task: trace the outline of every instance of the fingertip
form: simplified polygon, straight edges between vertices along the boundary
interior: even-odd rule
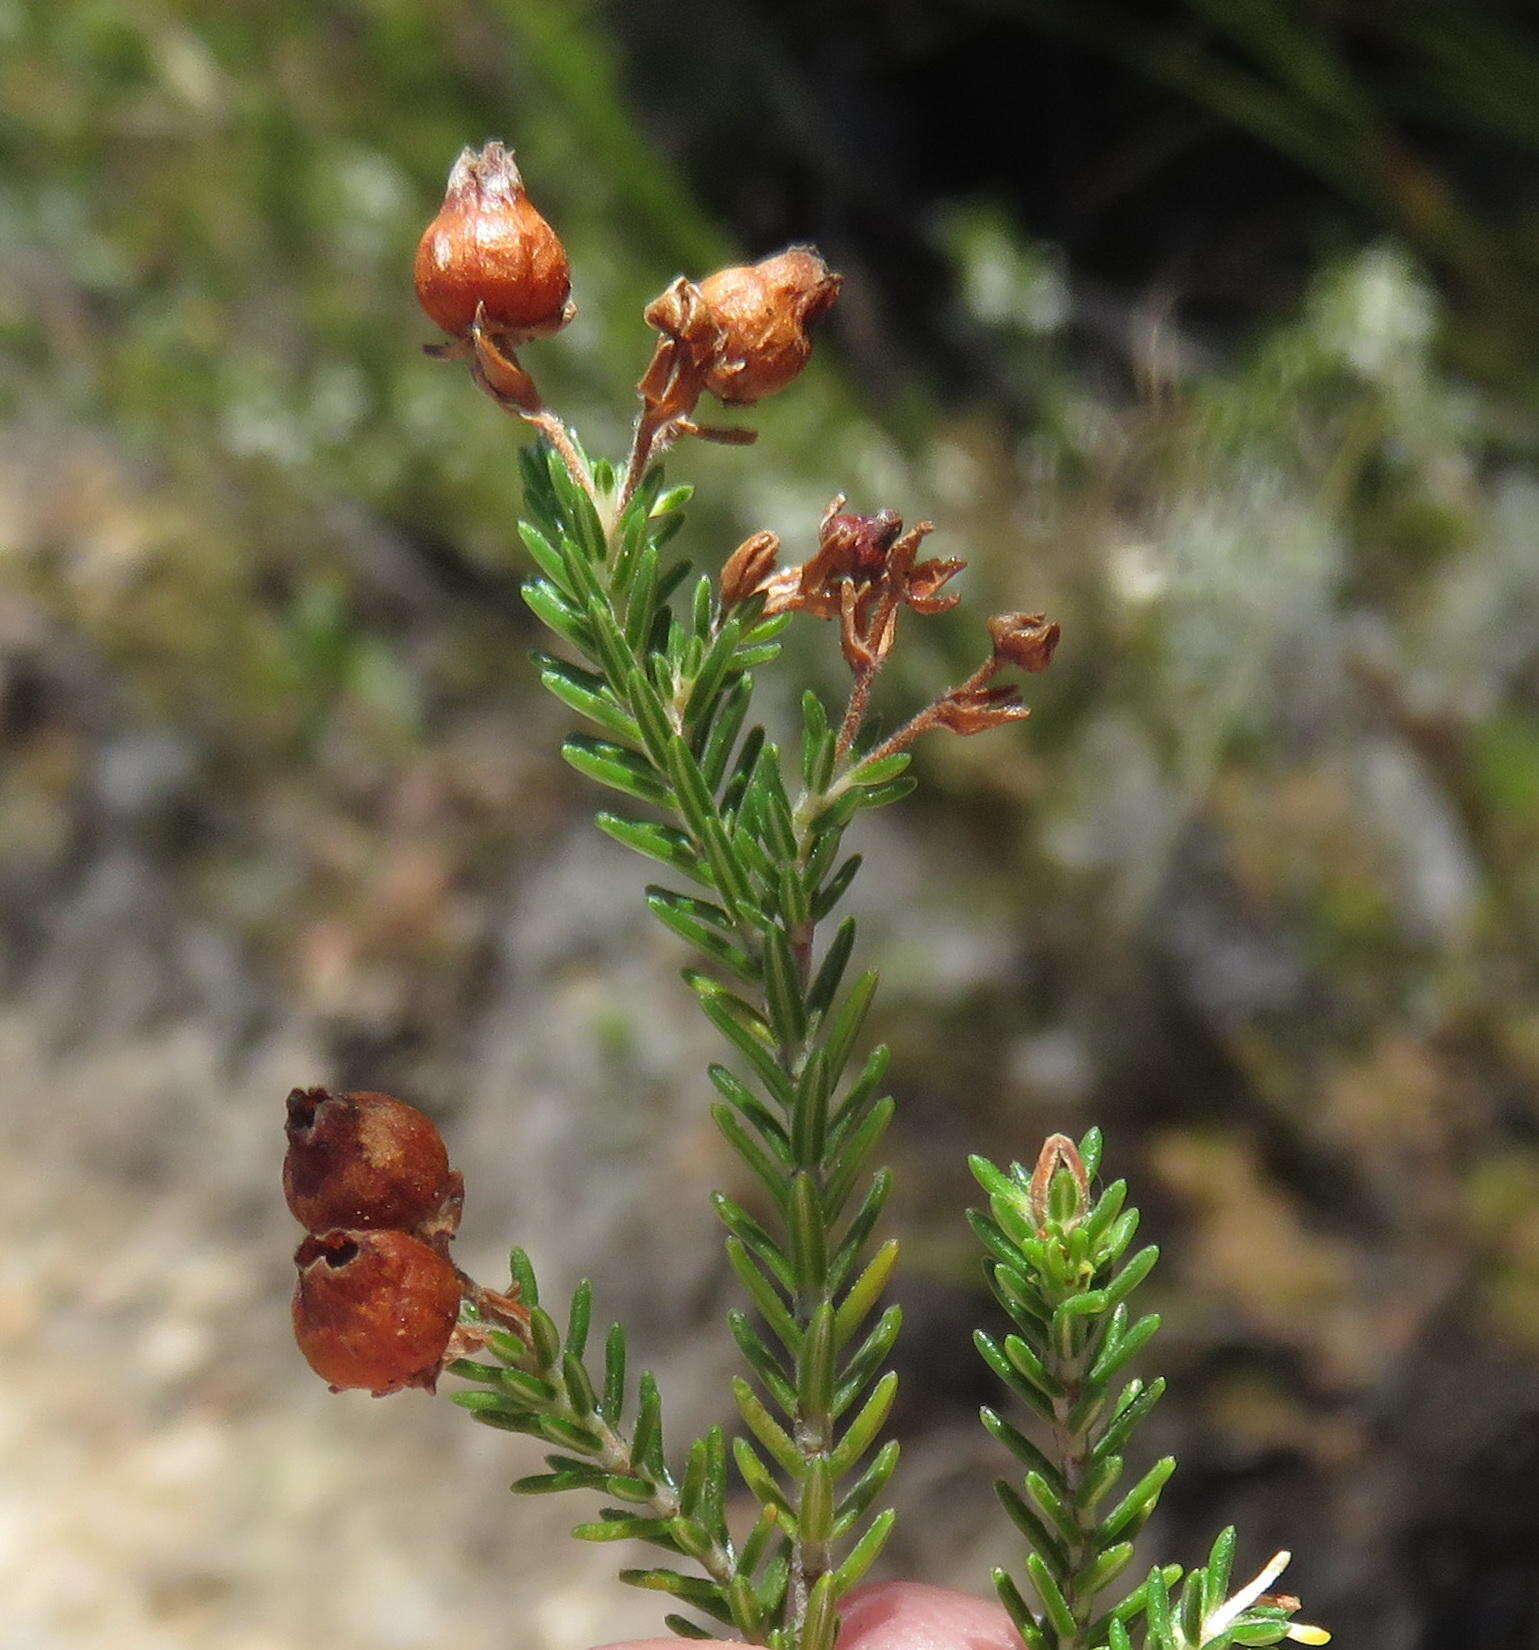
[[[841,1629],[837,1650],[1022,1650],[1020,1639],[1005,1609],[995,1602],[951,1589],[915,1582],[893,1581],[866,1584],[852,1591],[840,1603]],[[595,1650],[681,1650],[682,1640],[670,1637],[612,1643]],[[744,1650],[737,1641],[697,1640],[690,1650]]]
[[[897,1581],[867,1584],[851,1592],[840,1604],[842,1624],[838,1650],[1021,1650],[1020,1639],[1006,1611],[1000,1604],[958,1591],[916,1582]]]
[[[709,1640],[689,1640],[678,1637],[670,1636],[632,1641],[618,1641],[605,1645],[594,1647],[594,1650],[681,1650],[682,1645],[698,1646],[698,1650],[744,1650],[741,1641]]]

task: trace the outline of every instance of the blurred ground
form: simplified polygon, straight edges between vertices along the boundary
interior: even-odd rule
[[[529,360],[595,445],[623,439],[626,389],[646,357],[638,308],[675,271],[813,231],[852,273],[837,325],[807,381],[764,412],[758,449],[678,456],[703,495],[686,547],[707,563],[759,525],[802,543],[832,492],[940,522],[936,551],[970,557],[968,612],[1047,606],[1066,634],[1026,730],[930,748],[922,793],[869,826],[859,900],[898,1078],[905,1512],[885,1568],[976,1589],[1008,1544],[986,1488],[995,1453],[971,1417],[989,1390],[966,1339],[981,1306],[964,1223],[966,1150],[1027,1156],[1047,1130],[1101,1121],[1161,1244],[1163,1447],[1183,1457],[1156,1540],[1185,1555],[1235,1517],[1256,1562],[1286,1543],[1311,1617],[1370,1650],[1539,1646],[1539,873],[1539,469],[1525,349],[1412,222],[1290,182],[1270,197],[1293,237],[1282,276],[1223,304],[1106,238],[1022,228],[1021,179],[1073,174],[1023,146],[876,178],[861,163],[910,106],[939,131],[968,9],[855,8],[804,54],[750,7],[738,33],[665,35],[660,8],[97,5],[0,8],[0,1069],[0,1569],[4,1650],[585,1645],[657,1620],[541,1503],[506,1496],[532,1452],[425,1398],[330,1399],[287,1341],[290,1223],[277,1194],[281,1096],[301,1081],[394,1088],[439,1115],[470,1183],[465,1264],[492,1275],[509,1240],[527,1242],[557,1293],[585,1270],[661,1374],[676,1428],[719,1418],[726,1290],[704,1194],[731,1172],[704,1116],[705,1031],[675,983],[676,949],[638,910],[643,873],[587,824],[593,801],[552,753],[567,719],[532,689],[512,538],[515,432],[453,372],[423,359],[404,271],[459,144],[508,135],[573,250],[582,319]],[[888,719],[977,649],[963,616],[927,628],[879,709]],[[1124,209],[1158,215],[1207,151],[1180,146]],[[839,687],[830,637],[811,634],[780,676]],[[723,85],[758,122],[729,181]],[[853,153],[811,173],[790,131],[829,131]],[[672,88],[694,49],[713,67],[693,122]],[[1520,314],[1527,243],[1504,217],[1502,277]],[[1239,259],[1243,239],[1216,183],[1204,224]],[[867,74],[860,40],[898,50],[903,74]]]

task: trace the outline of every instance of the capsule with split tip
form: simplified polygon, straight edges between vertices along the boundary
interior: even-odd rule
[[[307,1237],[294,1256],[299,1273],[292,1301],[292,1317],[296,1343],[313,1370],[335,1390],[362,1389],[380,1397],[407,1387],[434,1388],[457,1324],[462,1290],[457,1272],[441,1253],[405,1233],[393,1231],[336,1230]]]
[[[517,342],[558,331],[576,314],[570,299],[570,262],[560,238],[530,200],[512,153],[500,142],[490,142],[480,150],[464,149],[451,171],[443,204],[419,241],[414,264],[415,291],[424,310],[433,321],[453,337],[463,340],[477,320],[491,333]]]

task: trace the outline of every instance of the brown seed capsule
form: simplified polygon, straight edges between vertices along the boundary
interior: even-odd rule
[[[300,1272],[291,1305],[296,1342],[312,1369],[335,1389],[364,1389],[380,1396],[412,1385],[433,1390],[458,1319],[462,1287],[452,1265],[431,1247],[400,1231],[333,1231],[306,1238],[294,1256]]]
[[[418,244],[414,269],[416,292],[423,309],[445,332],[463,338],[480,312],[486,328],[521,339],[553,333],[571,319],[569,260],[559,237],[530,201],[510,150],[493,141],[479,151],[464,149],[451,172],[443,205]]]
[[[990,618],[988,624],[995,660],[1001,665],[1009,664],[1029,673],[1041,672],[1048,668],[1060,638],[1060,626],[1055,622],[1048,622],[1044,613],[1009,613]]]
[[[449,1167],[446,1148],[437,1128],[421,1111],[387,1095],[368,1092],[334,1095],[322,1088],[294,1089],[288,1098],[286,1131],[289,1144],[283,1167],[284,1194],[294,1216],[312,1233],[336,1228],[413,1230],[421,1236],[452,1236],[458,1225],[464,1184]]]
[[[690,411],[702,388],[729,404],[750,404],[787,386],[804,367],[812,351],[806,328],[832,306],[843,278],[829,272],[821,257],[810,247],[794,247],[753,265],[729,267],[696,284],[680,278],[646,308],[645,319],[666,336],[640,389],[644,399],[679,416]]]
[[[715,272],[698,285],[708,312],[722,329],[722,343],[707,367],[704,387],[726,404],[754,403],[788,385],[804,367],[812,351],[806,328],[830,308],[838,294],[843,278],[830,272],[820,255],[812,248],[798,246],[749,266],[738,266]]]

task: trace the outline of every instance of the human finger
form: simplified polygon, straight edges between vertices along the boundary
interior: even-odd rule
[[[841,1628],[837,1650],[1020,1650],[1020,1640],[1003,1606],[956,1590],[917,1582],[895,1581],[868,1584],[852,1591],[840,1604]],[[617,1643],[601,1650],[679,1650],[680,1640],[671,1637]],[[699,1641],[700,1650],[742,1650],[735,1641]]]

